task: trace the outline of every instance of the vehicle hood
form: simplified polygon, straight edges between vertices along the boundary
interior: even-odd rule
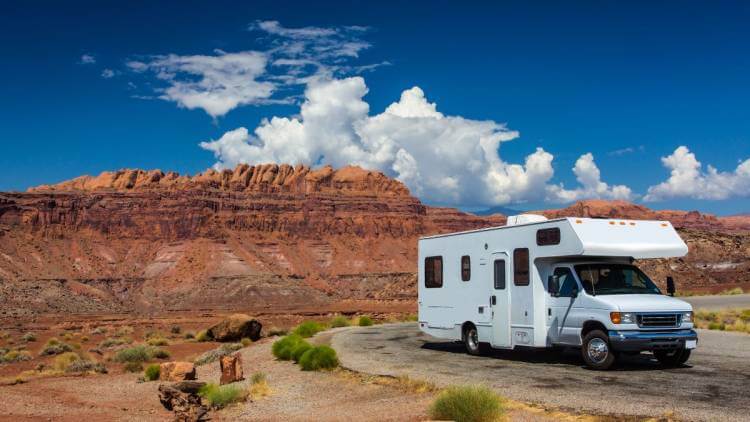
[[[622,312],[648,312],[671,311],[691,311],[692,307],[689,303],[669,296],[650,294],[624,294],[622,295],[596,295],[595,299],[612,309],[618,310]]]

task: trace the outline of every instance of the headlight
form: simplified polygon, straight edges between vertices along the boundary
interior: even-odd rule
[[[685,323],[689,323],[693,322],[693,313],[691,312],[684,312],[682,315],[682,322]]]
[[[634,313],[611,312],[610,317],[611,321],[615,324],[636,324],[636,318]]]

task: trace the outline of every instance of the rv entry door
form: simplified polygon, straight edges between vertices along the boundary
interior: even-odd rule
[[[507,253],[494,253],[492,256],[492,285],[490,291],[490,305],[492,312],[492,346],[502,348],[511,348],[510,323],[510,297],[507,274],[508,274],[509,261]]]

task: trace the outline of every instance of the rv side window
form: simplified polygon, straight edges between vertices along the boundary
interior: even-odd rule
[[[461,277],[462,281],[469,281],[471,277],[471,270],[470,257],[468,256],[462,256],[461,259]]]
[[[442,287],[443,283],[443,271],[442,258],[440,255],[435,257],[429,257],[425,258],[425,287],[430,288],[438,288]]]
[[[558,245],[560,242],[560,228],[548,228],[546,229],[541,229],[536,232],[536,239],[537,245],[541,246],[550,245]]]
[[[524,286],[529,285],[529,252],[528,248],[520,248],[514,250],[513,255],[514,280],[514,284],[518,286]]]
[[[505,260],[494,260],[494,289],[499,290],[505,289],[506,281],[505,264]]]

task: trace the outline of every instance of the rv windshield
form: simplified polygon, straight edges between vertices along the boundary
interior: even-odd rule
[[[576,265],[575,269],[582,284],[587,293],[594,295],[637,294],[661,294],[661,292],[655,284],[639,269],[632,265],[605,263],[599,263],[595,264],[588,264]]]

